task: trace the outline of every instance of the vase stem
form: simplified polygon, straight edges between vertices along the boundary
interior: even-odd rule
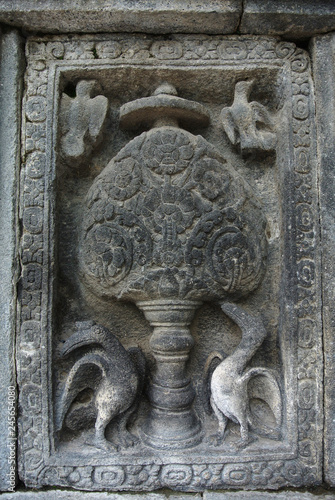
[[[151,376],[151,380],[148,392],[151,405],[150,411],[142,430],[144,441],[151,446],[167,449],[178,448],[185,448],[194,446],[200,442],[201,438],[200,432],[201,428],[200,423],[192,406],[195,394],[191,381],[186,372],[186,363],[189,357],[189,353],[194,344],[189,328],[195,311],[201,303],[196,301],[176,300],[137,301],[137,306],[142,310],[153,328],[150,344],[156,363],[155,368]]]

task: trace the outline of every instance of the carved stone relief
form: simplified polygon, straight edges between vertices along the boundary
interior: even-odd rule
[[[100,36],[31,38],[27,45],[27,63],[21,201],[22,234],[21,245],[22,273],[19,310],[18,369],[21,403],[20,430],[21,476],[30,486],[54,485],[92,490],[148,490],[164,487],[193,491],[209,488],[274,488],[315,484],[321,480],[320,448],[314,437],[321,424],[319,375],[321,368],[317,288],[318,272],[314,131],[310,116],[314,103],[308,56],[292,44],[265,37],[175,36],[168,41],[161,37]]]
[[[242,153],[250,152],[254,151],[258,152],[263,150],[268,151],[275,149],[276,143],[276,136],[274,132],[274,121],[266,107],[258,102],[248,102],[249,97],[253,83],[252,79],[251,81],[240,81],[236,83],[235,88],[234,101],[231,107],[222,109],[221,117],[223,128],[233,145],[238,144]]]
[[[92,97],[93,92],[97,92],[99,88],[99,83],[95,80],[82,80],[77,83],[75,91],[75,97],[71,98],[67,93],[63,93],[60,104],[60,113],[59,120],[61,129],[60,150],[64,160],[72,165],[79,164],[84,160],[96,144],[101,141],[103,126],[106,119],[108,101],[105,96],[99,95]]]

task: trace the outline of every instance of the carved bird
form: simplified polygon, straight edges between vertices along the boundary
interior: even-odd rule
[[[81,322],[77,324],[77,331],[64,344],[60,356],[65,357],[84,347],[91,347],[90,351],[85,350],[82,356],[73,365],[67,377],[58,407],[56,418],[57,430],[61,430],[67,413],[71,405],[82,391],[88,388],[92,389],[94,393],[93,403],[96,409],[95,433],[92,445],[107,450],[115,450],[119,448],[105,438],[105,427],[114,419],[119,416],[118,425],[119,439],[124,446],[132,446],[137,439],[129,433],[126,428],[129,418],[136,411],[143,386],[145,373],[145,358],[140,348],[131,348],[127,351],[115,336],[107,329],[92,322]]]
[[[234,100],[232,106],[222,109],[221,114],[221,119],[223,127],[231,143],[235,145],[239,144],[242,152],[250,152],[254,150],[260,150],[269,151],[274,149],[276,144],[276,137],[273,132],[274,124],[271,115],[263,105],[257,102],[248,102],[252,86],[254,82],[251,80],[237,82],[235,88]]]
[[[234,353],[224,359],[223,355],[217,352],[210,353],[205,366],[205,381],[208,386],[210,394],[210,405],[219,422],[219,429],[218,434],[215,438],[214,444],[218,445],[222,443],[228,419],[240,425],[241,438],[239,446],[244,448],[249,442],[249,424],[253,431],[261,435],[275,439],[280,439],[281,416],[282,412],[281,403],[281,393],[279,385],[274,374],[271,370],[259,367],[246,369],[247,364],[265,339],[266,331],[261,320],[250,315],[232,303],[223,303],[221,307],[224,313],[234,321],[242,329],[242,339]],[[250,402],[252,398],[265,401],[270,412],[276,422],[272,428],[252,415],[250,408]]]
[[[61,150],[64,159],[72,165],[84,159],[90,153],[93,146],[97,144],[102,137],[101,133],[107,116],[108,100],[104,95],[98,95],[92,98],[92,95],[100,90],[100,86],[96,80],[80,80],[76,86],[76,97],[72,98],[63,92],[60,107],[61,139]]]

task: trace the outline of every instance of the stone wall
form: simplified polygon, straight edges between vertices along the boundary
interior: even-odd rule
[[[332,498],[335,484],[333,258],[334,67],[335,6],[331,2],[305,3],[260,1],[162,2],[45,2],[0,0],[1,43],[0,198],[1,356],[0,435],[1,491],[15,491],[16,496],[76,497],[84,491],[87,498],[133,494],[145,498],[165,498],[165,493],[145,493],[167,487],[170,494],[196,498],[312,498],[314,494]]]

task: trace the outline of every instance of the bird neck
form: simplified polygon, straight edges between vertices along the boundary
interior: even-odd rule
[[[237,86],[235,89],[235,99],[237,99],[239,101],[248,102],[249,96],[250,96],[251,88],[246,86],[240,87]]]
[[[246,365],[251,359],[254,355],[262,343],[265,337],[266,332],[261,329],[259,330],[250,330],[243,333],[242,338],[240,343],[234,352],[229,358],[231,365],[237,373],[242,374],[243,370],[245,369]]]

